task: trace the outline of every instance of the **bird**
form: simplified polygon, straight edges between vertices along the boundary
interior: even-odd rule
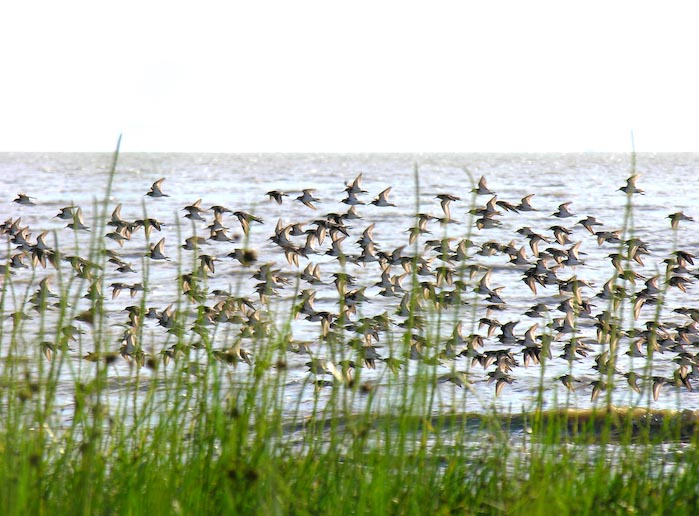
[[[239,239],[237,235],[228,235],[225,228],[220,228],[215,230],[211,230],[210,233],[209,240],[221,242],[221,241],[228,242],[235,242]]]
[[[652,376],[652,392],[654,401],[658,401],[662,387],[669,381],[666,378],[658,376]]]
[[[216,257],[206,254],[199,254],[198,258],[200,262],[200,269],[205,276],[207,271],[211,272],[213,275],[215,272],[215,265]]]
[[[493,218],[493,215],[487,215],[489,216],[484,216],[476,220],[475,223],[476,226],[479,230],[491,228],[495,228],[501,226],[501,222]]]
[[[514,379],[513,377],[505,372],[501,368],[496,368],[496,370],[488,373],[488,383],[496,382],[495,393],[496,397],[500,395],[505,385],[513,383]]]
[[[186,238],[184,243],[181,247],[186,250],[193,250],[198,249],[200,245],[206,244],[206,239],[202,237],[198,236],[191,236]]]
[[[628,385],[630,386],[632,390],[638,394],[641,394],[641,391],[638,382],[639,375],[632,371],[622,374],[627,380]]]
[[[493,217],[501,214],[501,212],[497,210],[497,197],[493,196],[489,200],[484,207],[480,208],[476,208],[469,210],[469,214],[476,215],[486,218],[493,218]]]
[[[61,208],[60,207],[59,213],[54,217],[59,219],[68,220],[72,220],[74,216],[73,211],[76,207],[71,205],[72,206],[68,206]]]
[[[621,230],[616,230],[614,231],[598,231],[593,234],[597,237],[598,245],[600,246],[604,243],[611,243],[613,244],[621,242],[620,235],[621,237]]]
[[[161,238],[156,244],[151,244],[149,253],[146,255],[150,258],[156,260],[169,260],[169,258],[164,254],[164,250],[165,238]]]
[[[591,395],[591,401],[595,401],[599,396],[600,393],[607,390],[608,384],[601,380],[596,380],[590,383],[593,388]]]
[[[449,382],[461,388],[467,388],[472,389],[473,380],[469,379],[467,372],[463,371],[455,371],[453,372],[446,373],[437,377],[437,382],[440,384]]]
[[[445,215],[444,220],[449,221],[451,220],[450,207],[451,202],[460,200],[460,197],[450,194],[437,194],[436,198],[440,200],[440,204],[444,214]]]
[[[125,230],[116,230],[118,231],[109,232],[104,236],[113,240],[120,246],[118,247],[123,247],[125,241],[130,240],[130,235],[124,233]]]
[[[677,230],[681,221],[695,221],[692,217],[686,215],[681,211],[666,216],[671,220],[671,227],[673,230]]]
[[[125,262],[121,263],[120,263],[116,269],[117,272],[124,273],[130,272],[131,273],[135,273],[137,272],[133,269],[131,264]]]
[[[305,269],[304,269],[300,275],[300,279],[312,285],[318,284],[322,284],[320,273],[320,264],[314,264],[309,262]]]
[[[74,230],[80,230],[89,231],[89,227],[85,225],[83,219],[82,210],[78,207],[73,215],[73,222],[68,224],[65,226]]]
[[[342,200],[341,202],[348,205],[353,206],[360,205],[364,205],[365,203],[357,198],[355,193],[351,190],[346,191],[347,197]]]
[[[571,243],[570,239],[568,238],[573,232],[569,229],[559,225],[555,225],[548,228],[554,233],[554,237],[557,243],[561,245],[566,245]]]
[[[525,247],[523,246],[519,248],[516,254],[512,255],[511,254],[510,263],[516,265],[529,265],[530,263],[527,258],[526,251]]]
[[[107,225],[119,229],[123,228],[127,228],[131,231],[135,228],[134,224],[129,223],[121,217],[121,212],[122,204],[117,204],[112,213],[110,219],[107,223]]]
[[[358,246],[363,246],[374,243],[373,236],[373,231],[375,227],[375,222],[366,227],[361,236],[356,242]]]
[[[232,210],[224,206],[220,205],[214,205],[209,208],[213,211],[215,216],[219,216],[219,217],[226,213],[232,213]]]
[[[396,205],[388,201],[388,196],[392,188],[393,187],[388,187],[379,193],[377,197],[373,200],[372,200],[370,204],[381,207],[395,207]]]
[[[516,207],[518,211],[537,211],[533,208],[531,204],[531,200],[535,194],[530,194],[522,198],[520,202]]]
[[[201,208],[202,199],[200,198],[192,204],[184,207],[183,210],[189,212],[184,216],[190,220],[194,220],[203,221],[204,220],[201,214],[206,212],[206,209]]]
[[[356,212],[356,207],[351,205],[348,209],[341,217],[344,220],[352,220],[359,219],[363,218]]]
[[[288,194],[282,191],[276,190],[270,190],[272,191],[268,191],[265,195],[269,196],[269,200],[274,200],[277,204],[281,205],[283,202],[283,198],[288,196]]]
[[[566,218],[574,216],[574,213],[570,212],[568,208],[572,203],[573,202],[567,202],[560,204],[557,211],[552,214],[552,216],[554,216],[558,218]]]
[[[165,224],[157,219],[150,217],[142,219],[136,219],[133,223],[133,228],[134,230],[138,229],[142,227],[147,237],[149,237],[153,229],[160,232]]]
[[[250,229],[250,222],[255,222],[259,224],[263,224],[264,223],[262,219],[258,217],[248,213],[241,211],[236,211],[232,213],[238,218],[241,225],[243,231],[246,236],[249,235]]]
[[[582,225],[590,234],[594,234],[593,226],[604,225],[598,221],[594,216],[589,216],[581,220],[576,223]]]
[[[482,176],[479,181],[477,187],[470,190],[477,195],[495,195],[495,193],[488,188],[486,181],[485,176]]]
[[[490,282],[492,275],[492,269],[488,269],[484,275],[481,278],[477,286],[473,291],[480,294],[489,295],[494,293],[490,286]]]
[[[363,173],[359,173],[357,177],[350,183],[346,183],[345,193],[352,194],[367,193],[367,191],[362,189],[361,186],[363,177]]]
[[[561,375],[558,379],[569,391],[573,392],[575,391],[575,387],[574,382],[580,382],[572,375],[567,374],[562,376]]]
[[[23,193],[20,193],[16,195],[18,196],[12,201],[14,202],[21,205],[30,206],[35,206],[35,203],[31,200],[36,198],[32,197],[31,197]]]
[[[170,196],[162,192],[162,184],[165,180],[165,178],[160,178],[152,184],[151,188],[145,195],[153,198],[168,197]]]
[[[253,249],[233,249],[235,250],[227,255],[227,256],[237,260],[245,267],[253,265],[258,259],[258,253]]]
[[[640,175],[638,174],[632,174],[626,181],[626,185],[617,189],[629,195],[638,193],[639,194],[644,194],[644,191],[636,187],[636,182]]]
[[[419,235],[431,232],[427,228],[428,222],[433,218],[431,215],[423,214],[422,213],[417,215],[417,224],[407,230],[410,235],[409,239],[409,243],[412,244],[416,241]]]
[[[316,202],[320,202],[320,199],[314,197],[312,192],[315,192],[315,189],[302,189],[302,195],[296,197],[296,201],[297,200],[306,206],[312,209],[316,210],[317,208],[311,203]]]
[[[518,339],[514,334],[514,330],[515,326],[520,322],[518,321],[507,321],[509,322],[500,325],[501,334],[497,339],[503,344],[512,344],[516,343]]]
[[[566,250],[567,256],[568,257],[561,262],[564,265],[569,266],[584,265],[584,262],[580,260],[579,253],[580,253],[579,249],[583,242],[578,242]]]
[[[548,306],[544,303],[537,303],[524,313],[527,317],[534,318],[541,318],[545,316],[549,311]]]

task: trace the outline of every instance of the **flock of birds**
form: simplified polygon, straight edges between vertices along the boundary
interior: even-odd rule
[[[252,347],[281,341],[289,353],[300,354],[316,388],[355,384],[356,368],[378,368],[397,375],[412,361],[438,366],[437,381],[475,390],[479,383],[493,384],[496,397],[517,379],[518,369],[558,363],[556,380],[571,391],[589,388],[591,401],[613,385],[626,385],[638,394],[648,387],[656,401],[664,385],[690,390],[699,373],[699,309],[680,305],[661,318],[670,289],[686,293],[699,275],[691,251],[677,249],[658,259],[662,272],[647,276],[638,272],[653,253],[652,245],[620,229],[610,230],[593,216],[576,217],[567,201],[551,214],[539,212],[531,194],[512,204],[499,198],[482,177],[469,193],[474,204],[453,193],[434,193],[440,213],[414,213],[401,245],[389,250],[373,237],[384,211],[396,209],[389,187],[373,196],[362,188],[362,174],[345,183],[342,196],[343,211],[317,216],[320,200],[312,188],[298,192],[268,191],[268,202],[294,207],[294,213],[304,213],[301,221],[277,219],[274,229],[258,215],[218,205],[203,207],[201,198],[180,209],[197,231],[178,243],[179,249],[156,234],[177,224],[151,217],[129,220],[122,218],[120,204],[112,207],[103,227],[89,227],[79,206],[64,206],[52,217],[66,223],[62,230],[35,229],[23,224],[21,216],[8,218],[0,227],[5,242],[0,273],[2,288],[29,283],[26,299],[9,317],[17,325],[34,316],[67,310],[71,319],[38,345],[49,360],[59,351],[68,351],[104,312],[121,327],[114,350],[86,352],[82,359],[112,362],[120,357],[140,366],[177,361],[196,346],[210,346],[213,358],[232,365],[254,363]],[[509,242],[490,240],[478,244],[474,235],[487,235],[507,217],[517,217],[525,212],[538,212],[544,229],[520,226]],[[602,286],[586,280],[585,245],[608,249],[610,276]],[[63,253],[55,243],[66,230],[96,237],[98,253]],[[511,285],[497,286],[501,271],[515,271],[532,306],[517,314],[507,300]],[[52,291],[53,271],[66,268],[82,290],[76,301]],[[151,288],[174,284],[172,303],[155,307],[138,302]],[[166,262],[171,276],[150,274],[152,282],[129,281],[140,268]],[[156,351],[144,336],[147,324],[171,337],[164,348]],[[162,177],[145,194],[153,211],[168,194]],[[288,303],[294,323],[285,335],[275,309],[280,300]],[[642,194],[634,173],[618,190],[629,199]],[[24,211],[39,210],[42,202],[21,192],[14,200]],[[694,219],[679,211],[667,216],[672,231]],[[673,368],[659,376],[652,360],[660,355]],[[220,348],[214,330],[225,325],[231,338]],[[294,327],[304,321],[308,339],[293,339]],[[328,352],[335,342],[343,345],[342,360]],[[252,291],[229,288],[233,277]],[[130,294],[128,306],[116,303],[122,292]],[[256,249],[251,234],[265,237]],[[575,227],[584,228],[583,238],[576,238]],[[442,325],[435,339],[434,320]]]

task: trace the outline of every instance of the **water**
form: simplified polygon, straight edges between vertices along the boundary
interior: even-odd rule
[[[592,302],[592,317],[609,308],[609,301],[594,297],[615,272],[608,255],[619,251],[619,244],[599,242],[577,222],[591,214],[604,224],[594,230],[629,229],[628,235],[647,241],[650,253],[633,269],[646,278],[665,272],[665,260],[677,248],[694,254],[699,242],[695,222],[685,221],[672,233],[667,215],[680,211],[694,216],[699,202],[698,154],[637,155],[638,187],[646,191],[632,196],[632,219],[626,220],[627,195],[618,190],[632,171],[631,156],[618,154],[426,155],[314,155],[122,154],[108,204],[108,214],[120,203],[122,217],[129,221],[151,217],[166,224],[147,239],[141,228],[121,248],[109,238],[104,245],[134,267],[136,273],[119,274],[111,263],[104,269],[104,301],[110,324],[102,330],[111,349],[118,352],[127,319],[124,306],[138,305],[143,294],[147,305],[161,310],[179,300],[176,287],[178,273],[192,271],[192,252],[179,248],[188,235],[208,236],[212,212],[203,213],[206,223],[185,220],[183,208],[201,198],[204,209],[218,204],[262,217],[264,224],[253,223],[247,244],[237,217],[226,213],[222,219],[237,242],[206,242],[199,251],[216,257],[215,270],[208,280],[208,290],[223,289],[246,297],[279,329],[297,300],[296,275],[310,263],[319,264],[324,285],[310,285],[301,280],[298,289],[315,288],[315,311],[339,312],[332,274],[341,270],[354,275],[370,300],[360,305],[352,321],[387,313],[393,322],[390,332],[379,331],[373,344],[382,358],[391,357],[405,361],[401,374],[414,375],[423,364],[409,359],[399,337],[406,330],[396,325],[406,319],[394,314],[402,297],[380,296],[381,266],[376,262],[341,266],[335,258],[324,254],[330,247],[330,238],[314,246],[318,253],[299,258],[299,267],[289,263],[280,248],[269,240],[277,223],[302,223],[305,230],[325,214],[346,212],[344,187],[361,172],[366,193],[357,196],[367,204],[355,206],[362,219],[346,221],[351,228],[343,246],[345,254],[358,256],[361,250],[355,243],[371,223],[377,250],[388,252],[405,244],[404,255],[420,254],[432,259],[431,270],[444,264],[424,241],[449,237],[471,239],[478,247],[489,241],[526,248],[527,261],[535,263],[527,239],[516,231],[524,226],[553,240],[553,224],[571,229],[570,244],[540,243],[540,251],[550,247],[565,250],[578,241],[584,265],[559,267],[555,275],[564,281],[574,275],[590,284],[581,294]],[[464,390],[447,381],[438,385],[435,411],[486,411],[494,407],[517,412],[534,406],[543,381],[545,407],[566,402],[581,409],[603,402],[604,395],[592,403],[592,382],[600,377],[593,359],[607,348],[597,342],[593,318],[578,319],[578,334],[593,350],[571,364],[559,356],[572,335],[564,333],[551,343],[552,356],[543,372],[538,364],[525,368],[520,344],[499,341],[500,329],[491,338],[477,322],[488,315],[483,295],[472,291],[485,272],[476,272],[462,295],[468,304],[424,313],[428,323],[423,331],[440,344],[422,352],[433,359],[445,346],[458,320],[464,336],[477,333],[485,338],[483,351],[510,349],[519,363],[510,374],[514,380],[496,397],[495,384],[486,382],[494,364],[485,369],[465,357],[440,359],[436,375],[467,370],[473,388]],[[112,229],[96,226],[112,156],[100,154],[0,154],[0,220],[21,217],[21,226],[29,226],[32,244],[42,231],[49,231],[45,242],[66,254],[85,255],[92,238],[100,238]],[[544,325],[564,314],[555,308],[567,298],[554,286],[538,287],[536,295],[521,280],[527,265],[512,265],[507,254],[480,256],[473,247],[467,265],[479,264],[492,270],[491,287],[502,287],[503,309],[490,315],[501,323],[519,321],[514,332],[519,339],[536,322],[536,335],[558,333]],[[312,357],[337,360],[342,357],[363,363],[354,349],[331,350],[320,337],[321,324],[300,318],[292,323],[293,340],[307,343],[311,355],[287,352],[289,380],[285,393],[290,406],[310,410],[318,394],[308,380],[316,378],[305,365]],[[24,301],[47,275],[56,286],[58,273],[50,266],[13,270],[11,281],[6,283],[6,313],[23,311],[35,317],[25,323],[20,338],[28,357],[38,353],[39,316]],[[627,387],[625,379],[619,375],[612,396],[614,404],[699,410],[699,394],[669,383],[661,389],[657,402],[650,394],[652,379],[642,379],[640,396]],[[485,205],[490,196],[473,197],[470,190],[483,174],[498,200],[515,204],[532,192],[535,211],[515,213],[500,208],[499,227],[477,229],[467,210]],[[625,356],[633,339],[620,340],[619,371],[672,378],[680,349],[654,354],[650,371],[647,358]],[[690,319],[671,310],[680,307],[695,307],[697,287],[691,282],[685,292],[670,287],[660,317],[672,335]],[[70,350],[71,370],[65,373],[64,406],[71,404],[70,375],[91,375],[93,365],[80,358],[90,350],[93,328],[81,322],[73,323],[87,333]],[[291,283],[263,304],[255,292],[254,270],[271,261]],[[415,212],[444,217],[437,194],[452,194],[461,198],[451,203],[452,224],[428,223],[430,234],[420,235],[416,246],[409,244],[407,229],[415,224]],[[216,349],[227,349],[237,341],[255,356],[261,343],[239,337],[242,324],[218,324],[208,327]],[[153,321],[145,321],[143,349],[157,359],[176,339]],[[375,369],[361,368],[361,381],[373,384],[386,407],[392,404],[389,369],[379,360]],[[80,206],[89,232],[68,230],[66,221],[54,217],[63,206]],[[130,299],[127,289],[114,299],[109,284],[141,282],[144,270],[148,271],[149,290]],[[623,329],[642,329],[655,315],[655,306],[645,306],[635,321],[630,307],[624,310]],[[226,255],[243,246],[257,250],[259,262],[248,269]],[[149,245],[164,237],[167,262],[144,258]],[[320,201],[314,211],[293,199],[305,188],[313,188]],[[121,357],[109,370],[115,378],[128,380],[135,372]],[[76,288],[75,314],[90,308],[90,301],[79,296],[87,292],[88,280]],[[388,186],[394,207],[374,207],[368,203]],[[546,303],[551,313],[541,320],[523,314],[537,303]],[[154,198],[145,196],[153,181],[165,177],[162,189],[170,197]],[[47,312],[44,340],[51,340],[57,324],[55,312]],[[4,234],[0,264],[18,252]],[[578,380],[575,392],[568,392],[557,378],[572,373]],[[269,200],[265,194],[274,189],[290,193],[281,206]],[[576,216],[560,220],[551,215],[565,201]],[[20,191],[35,198],[35,207],[11,202]],[[184,326],[189,341],[198,338],[192,331],[196,313],[191,313]],[[201,303],[209,307],[221,299],[209,294]],[[115,382],[114,396],[124,393],[126,382]],[[684,351],[696,354],[695,335]],[[63,275],[74,274],[68,262],[61,264]],[[5,343],[13,321],[4,319]],[[642,290],[643,278],[625,288]],[[394,264],[390,275],[400,275],[404,269]],[[306,236],[291,237],[301,247]],[[437,278],[427,275],[417,280],[435,282]],[[407,291],[410,286],[410,274],[402,282]],[[444,283],[437,291],[456,289]],[[144,378],[159,375],[143,369]],[[326,398],[331,388],[324,388],[319,395]],[[694,267],[684,276],[693,281]],[[358,336],[346,330],[346,339]]]

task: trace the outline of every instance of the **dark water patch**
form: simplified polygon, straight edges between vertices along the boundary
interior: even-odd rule
[[[284,425],[284,433],[307,431],[321,432],[334,429],[355,435],[389,429],[397,433],[406,430],[417,433],[473,432],[475,437],[478,432],[529,435],[533,438],[594,444],[603,442],[640,442],[646,440],[653,443],[677,441],[688,442],[695,438],[699,429],[699,411],[686,410],[653,409],[634,407],[611,407],[607,409],[554,409],[510,415],[494,413],[463,413],[443,414],[431,417],[396,415],[385,415],[371,416],[363,415],[334,417],[325,419],[316,419]]]

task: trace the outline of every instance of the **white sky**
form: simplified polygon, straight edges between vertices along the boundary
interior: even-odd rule
[[[699,2],[443,1],[256,1],[235,2],[87,1],[6,1],[0,9],[0,151],[110,151],[123,132],[122,151],[210,151],[233,152],[282,151],[375,152],[588,151],[630,151],[632,130],[637,151],[699,151]]]

